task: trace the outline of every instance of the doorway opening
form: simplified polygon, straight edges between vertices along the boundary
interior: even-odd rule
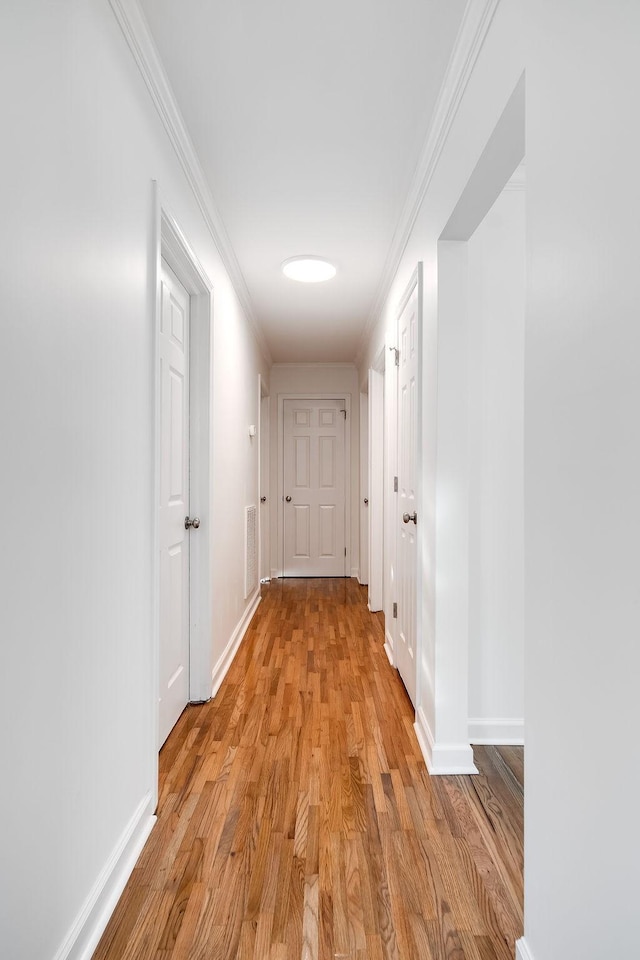
[[[212,434],[211,427],[212,352],[211,325],[213,286],[173,216],[163,207],[156,187],[156,253],[155,270],[156,308],[153,320],[154,412],[153,442],[154,446],[153,607],[152,759],[155,772],[152,782],[157,783],[158,751],[173,725],[174,714],[190,702],[202,702],[211,698],[212,560],[211,506],[212,502]],[[170,711],[163,711],[163,697],[173,700]]]
[[[422,567],[418,545],[417,527],[421,518],[420,499],[420,467],[419,448],[421,433],[421,397],[422,291],[422,263],[419,262],[400,301],[397,313],[397,339],[392,351],[397,371],[396,425],[396,473],[394,477],[393,522],[391,535],[395,574],[393,616],[395,621],[394,642],[394,661],[412,703],[417,704],[417,668],[420,638],[419,615],[419,585],[422,580]]]
[[[268,582],[270,578],[270,505],[269,483],[270,465],[270,399],[266,385],[261,375],[259,375],[259,409],[258,413],[259,465],[258,471],[259,475],[259,578],[261,582]]]
[[[304,395],[279,394],[278,399],[278,533],[279,577],[347,577],[351,568],[351,510],[350,506],[351,474],[350,396],[343,393]]]
[[[525,140],[524,133],[525,100],[523,75],[514,89],[438,238],[434,286],[437,291],[437,386],[434,411],[434,434],[437,438],[433,501],[434,508],[432,549],[437,557],[437,574],[429,586],[432,590],[431,620],[432,638],[424,657],[421,674],[429,683],[417,707],[416,731],[430,774],[477,773],[470,741],[469,716],[469,588],[475,574],[470,568],[470,386],[470,317],[477,304],[470,304],[468,277],[469,241],[524,159]],[[514,523],[522,523],[522,517],[514,517]]]

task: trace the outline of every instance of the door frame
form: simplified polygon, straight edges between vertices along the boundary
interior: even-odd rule
[[[415,654],[415,708],[416,712],[420,703],[421,689],[421,672],[420,667],[422,651],[422,610],[423,570],[421,545],[422,541],[421,531],[424,526],[424,518],[422,507],[425,502],[424,492],[422,488],[422,405],[423,395],[422,382],[423,358],[423,262],[419,260],[397,305],[395,316],[395,345],[391,350],[400,349],[399,336],[400,319],[413,293],[417,288],[417,380],[416,467],[415,487],[417,496],[415,505],[418,516],[418,528],[416,532],[416,592],[414,648]],[[397,544],[398,512],[398,497],[393,496],[394,509],[391,521],[395,532],[393,543],[394,587],[394,597],[397,596],[398,562],[399,553]],[[396,473],[399,477],[400,466],[398,451],[401,406],[399,399],[400,377],[396,372],[395,393],[395,409]],[[393,655],[394,663],[397,669],[397,651],[394,647]],[[394,644],[396,635],[394,623]]]
[[[160,601],[160,570],[159,541],[161,429],[160,404],[160,365],[161,259],[165,260],[189,294],[190,310],[189,370],[190,374],[189,420],[190,476],[189,492],[190,512],[198,512],[201,522],[197,535],[189,538],[189,593],[190,623],[189,654],[189,702],[207,701],[211,696],[212,574],[213,537],[211,528],[213,467],[212,404],[212,328],[213,286],[180,227],[163,202],[157,185],[154,181],[154,256],[152,262],[152,281],[155,293],[152,322],[152,367],[153,401],[152,444],[153,455],[152,532],[152,722],[153,784],[157,792],[158,740],[158,704],[160,641],[159,619]]]
[[[383,499],[384,529],[384,556],[383,585],[385,636],[384,648],[391,665],[395,667],[396,620],[393,616],[393,604],[396,599],[396,552],[397,527],[396,523],[397,493],[394,489],[394,478],[397,474],[398,422],[398,367],[394,361],[397,342],[397,322],[387,332],[383,349],[384,383],[384,495]]]
[[[369,428],[367,456],[368,460],[369,491],[368,534],[369,557],[368,606],[371,611],[379,611],[384,609],[384,458],[385,438],[384,419],[384,364],[385,358],[383,349],[368,372],[368,410]]]
[[[433,610],[433,673],[420,691],[415,730],[430,775],[477,774],[469,737],[468,678],[469,639],[468,630],[468,442],[469,420],[467,392],[468,370],[468,304],[465,292],[466,244],[479,226],[525,156],[525,74],[521,75],[461,193],[454,199],[435,251],[433,289],[437,294],[430,297],[437,333],[437,385],[429,391],[435,402],[434,428],[437,448],[430,507],[433,511],[433,546],[422,545],[421,557],[429,557],[434,566],[435,580],[430,589]],[[424,707],[428,697],[433,730]]]
[[[269,490],[270,484],[270,398],[269,391],[262,374],[258,374],[258,492],[259,578],[261,582],[270,580],[270,518],[271,510]],[[266,496],[266,502],[261,502],[262,496]]]
[[[284,570],[284,400],[343,400],[347,413],[345,423],[345,545],[346,549],[345,564],[345,577],[351,577],[351,413],[351,394],[344,391],[333,393],[318,392],[308,393],[282,393],[277,395],[278,413],[277,419],[278,423],[277,451],[278,473],[277,534],[277,577],[283,577]]]
[[[361,586],[369,585],[370,567],[369,538],[370,534],[369,525],[370,496],[369,489],[370,485],[369,458],[368,454],[369,444],[369,407],[368,380],[365,384],[366,389],[361,389],[359,393],[360,414],[359,421],[360,457],[358,512],[359,518],[359,550],[358,581]]]

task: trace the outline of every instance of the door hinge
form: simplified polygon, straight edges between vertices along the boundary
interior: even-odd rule
[[[394,492],[398,493],[398,477],[394,476],[393,484],[393,488]]]
[[[397,618],[397,602],[394,602],[392,606],[392,614],[393,618]]]
[[[344,555],[346,558],[347,552],[347,550],[345,546],[344,551]]]
[[[344,415],[344,419],[346,422],[347,414],[347,410],[343,408],[339,411]]]
[[[394,347],[389,347],[390,351],[394,351],[394,355],[395,365],[399,367],[400,356],[400,352],[398,348]]]

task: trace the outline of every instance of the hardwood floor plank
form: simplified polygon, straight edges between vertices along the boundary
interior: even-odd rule
[[[306,878],[304,893],[304,905],[302,938],[303,942],[302,953],[302,960],[318,960],[319,954],[319,906],[318,875]]]
[[[522,929],[522,748],[476,748],[479,777],[429,778],[413,730],[413,711],[403,686],[384,653],[384,622],[367,610],[365,591],[352,580],[279,580],[264,588],[262,602],[215,700],[186,708],[161,752],[158,821],[94,955],[94,960],[451,960],[507,960]]]
[[[524,751],[522,747],[516,746],[500,746],[496,748],[502,760],[509,768],[519,786],[521,791],[524,791]]]

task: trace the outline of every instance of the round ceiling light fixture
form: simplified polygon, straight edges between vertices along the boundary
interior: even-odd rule
[[[332,279],[336,274],[335,266],[323,258],[307,255],[300,255],[285,260],[281,265],[283,273],[289,278],[300,282],[315,283]]]

